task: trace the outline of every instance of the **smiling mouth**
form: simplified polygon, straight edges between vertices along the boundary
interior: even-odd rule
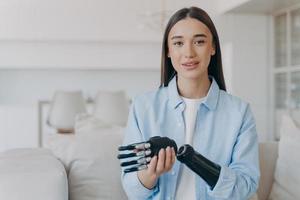
[[[186,69],[193,69],[197,67],[199,63],[200,62],[191,62],[187,63],[183,63],[182,66]]]

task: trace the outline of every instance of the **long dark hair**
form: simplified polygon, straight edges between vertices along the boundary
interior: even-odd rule
[[[215,48],[215,54],[211,58],[208,68],[208,74],[214,77],[220,89],[227,91],[226,90],[222,66],[221,53],[219,39],[216,29],[211,19],[207,13],[203,10],[197,7],[191,7],[189,8],[184,8],[176,12],[170,19],[167,25],[164,33],[162,46],[161,69],[161,83],[160,87],[168,86],[169,81],[175,76],[177,72],[175,70],[171,62],[171,60],[168,56],[168,36],[171,29],[177,22],[188,17],[193,18],[198,20],[207,26],[211,32],[213,37],[213,41]]]

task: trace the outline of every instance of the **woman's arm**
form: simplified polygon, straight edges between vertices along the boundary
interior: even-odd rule
[[[136,199],[138,200],[143,199],[147,199],[155,195],[158,191],[158,180],[160,175],[170,170],[174,163],[176,158],[174,149],[169,147],[165,149],[161,149],[158,155],[153,157],[148,165],[147,169],[136,172],[130,173],[122,173],[122,181],[123,187],[129,199]],[[133,102],[130,111],[124,140],[123,144],[130,144],[143,141],[146,139],[143,136],[139,126],[138,119],[143,120],[145,116],[139,116],[137,112],[135,102]]]
[[[137,176],[137,172],[131,173],[126,173],[122,172],[121,178],[123,186],[124,189],[129,199],[147,199],[157,191],[157,187],[154,187],[150,190],[142,185]],[[123,143],[124,145],[143,141],[144,139],[140,130],[137,118],[138,118],[136,111],[136,101],[133,101],[130,110],[128,118],[127,126],[125,132],[124,142]]]
[[[221,166],[221,170],[220,175],[218,181],[216,185],[212,190],[208,187],[208,193],[211,197],[223,199],[232,199],[240,200],[247,199],[257,191],[260,174],[259,169],[258,148],[258,144],[256,128],[255,121],[249,106],[247,106],[239,133],[233,148],[233,152],[231,158],[231,163],[227,166]]]

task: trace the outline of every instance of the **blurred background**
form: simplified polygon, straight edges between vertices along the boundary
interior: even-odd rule
[[[161,43],[164,26],[170,15],[182,7],[198,6],[206,10],[212,18],[217,28],[221,43],[225,76],[228,92],[241,98],[250,103],[255,116],[260,141],[279,140],[278,131],[283,113],[289,113],[295,120],[299,119],[300,97],[300,0],[155,0],[35,0],[1,0],[0,5],[0,151],[18,147],[36,147],[41,145],[42,130],[47,131],[46,122],[47,111],[44,111],[44,106],[51,106],[51,101],[56,91],[81,91],[85,101],[92,101],[99,91],[124,91],[129,99],[142,92],[152,90],[160,85],[160,75]]]

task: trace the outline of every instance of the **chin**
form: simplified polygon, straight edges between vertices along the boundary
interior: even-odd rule
[[[197,80],[201,79],[202,76],[203,78],[203,74],[201,77],[201,75],[193,74],[185,74],[180,76],[183,77],[181,78],[192,80]]]
[[[192,71],[186,71],[182,72],[179,74],[177,75],[183,77],[185,79],[200,79],[206,76],[208,76],[207,73],[208,72],[202,72],[196,71],[190,70]]]

